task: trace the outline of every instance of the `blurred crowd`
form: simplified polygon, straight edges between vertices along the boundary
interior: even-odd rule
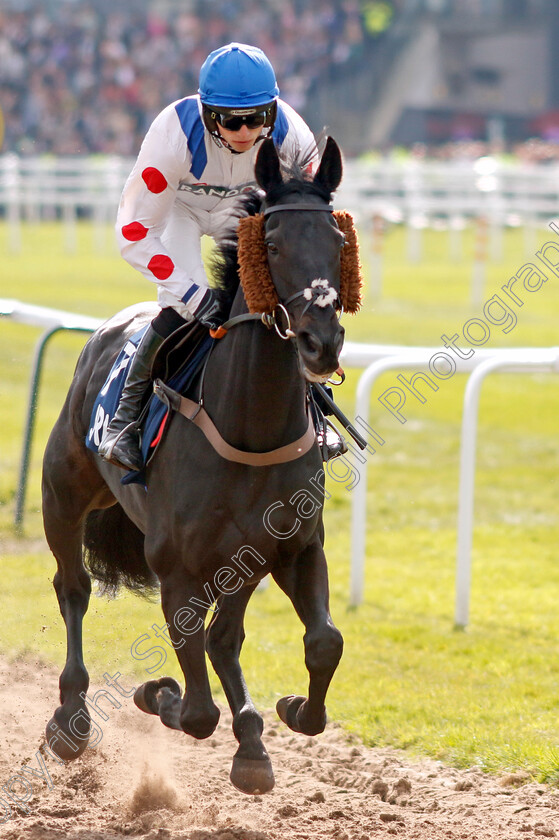
[[[316,79],[332,73],[360,53],[368,35],[358,0],[230,0],[198,0],[178,6],[167,15],[146,9],[143,4],[131,5],[125,13],[109,10],[111,5],[93,0],[87,3],[37,3],[23,10],[0,1],[0,102],[4,115],[6,134],[2,150],[26,154],[54,153],[59,154],[109,153],[134,156],[152,119],[166,104],[197,91],[199,69],[208,52],[232,40],[261,46],[274,65],[283,98],[304,114],[309,94]]]
[[[403,0],[263,0],[182,0],[159,7],[149,0],[138,0],[123,12],[110,0],[0,0],[0,125],[4,118],[5,136],[1,151],[23,155],[49,153],[64,155],[100,153],[135,156],[152,120],[166,104],[197,91],[199,68],[210,51],[233,40],[255,44],[266,52],[275,67],[282,97],[308,119],[312,117],[313,91],[317,84],[344,72],[349,75],[372,55],[371,43],[390,27],[404,5]],[[416,159],[469,160],[488,155],[513,155],[517,161],[535,163],[559,162],[559,111],[552,126],[535,127],[536,138],[506,149],[478,140],[460,139],[431,145],[417,144],[406,152]],[[417,4],[437,5],[441,0],[416,0]]]
[[[498,143],[492,143],[479,140],[468,140],[456,141],[435,145],[416,143],[409,151],[409,155],[413,158],[419,160],[427,159],[443,161],[470,161],[489,156],[504,160],[511,159],[520,164],[559,164],[559,142],[533,137],[523,142],[519,142],[508,146]]]

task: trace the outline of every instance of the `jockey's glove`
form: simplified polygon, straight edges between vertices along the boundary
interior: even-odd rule
[[[224,323],[226,316],[223,304],[215,292],[211,289],[207,289],[204,294],[200,303],[192,315],[202,324],[209,329],[215,329]]]

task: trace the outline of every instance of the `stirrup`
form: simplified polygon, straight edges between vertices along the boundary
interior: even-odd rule
[[[98,452],[104,460],[115,465],[128,470],[140,471],[144,465],[140,446],[139,431],[139,425],[137,421],[128,424],[117,432],[110,432],[110,423],[104,438],[98,448]],[[130,439],[128,445],[122,449],[118,446],[127,435]],[[120,451],[115,452],[115,448]]]
[[[334,458],[347,453],[348,449],[347,443],[343,437],[333,425],[327,420],[322,430],[317,433],[317,440],[321,453],[323,461],[326,462]]]

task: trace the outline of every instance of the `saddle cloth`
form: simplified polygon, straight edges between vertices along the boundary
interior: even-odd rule
[[[115,361],[107,378],[96,399],[92,410],[89,429],[86,438],[86,446],[96,454],[106,429],[117,409],[131,360],[147,328],[147,325],[127,340]],[[168,408],[155,394],[151,394],[149,401],[142,413],[141,449],[145,466],[153,454],[162,437],[168,414]],[[189,358],[187,364],[168,379],[169,386],[180,393],[184,393],[191,385],[214,341],[208,333],[201,341]],[[120,480],[124,484],[133,482],[144,483],[143,471],[131,471]]]

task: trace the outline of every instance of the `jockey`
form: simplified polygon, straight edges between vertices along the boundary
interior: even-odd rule
[[[272,137],[282,160],[309,166],[311,172],[318,158],[314,136],[302,118],[280,98],[273,67],[261,49],[233,42],[212,52],[201,67],[198,93],[170,104],[156,117],[146,135],[123,192],[115,226],[122,256],[157,286],[157,295],[161,310],[148,327],[130,363],[121,401],[98,449],[103,458],[131,470],[141,470],[143,466],[137,422],[150,379],[152,361],[162,341],[186,321],[194,319],[209,328],[216,328],[226,320],[218,297],[209,286],[201,255],[201,236],[206,234],[218,241],[232,237],[239,219],[238,197],[256,186],[254,171],[259,142],[266,137]]]

